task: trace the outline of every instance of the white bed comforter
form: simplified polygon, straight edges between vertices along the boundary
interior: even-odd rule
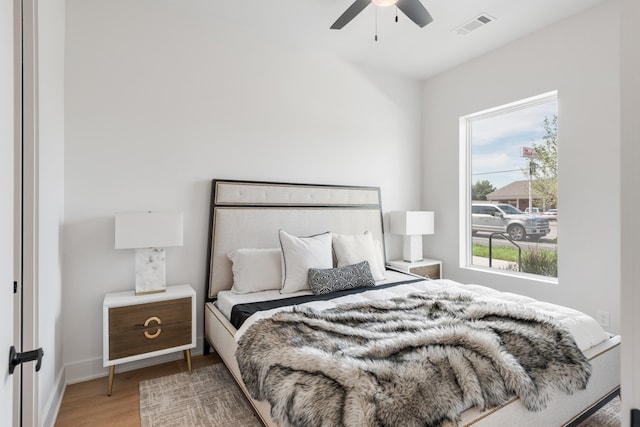
[[[573,336],[579,348],[583,351],[609,338],[608,336],[595,319],[579,311],[566,307],[539,301],[532,298],[512,293],[502,292],[480,285],[467,285],[444,279],[438,280],[427,280],[409,284],[404,284],[384,289],[375,289],[330,300],[301,304],[319,311],[332,308],[339,304],[359,302],[370,300],[382,300],[402,296],[421,291],[432,291],[438,293],[446,293],[452,295],[473,295],[480,298],[497,302],[519,304],[540,311],[554,319],[566,328]],[[271,316],[279,311],[292,310],[293,305],[255,313],[247,319],[235,335],[236,343],[249,327],[257,321]]]

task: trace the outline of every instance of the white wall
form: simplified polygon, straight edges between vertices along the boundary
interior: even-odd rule
[[[38,36],[39,83],[39,117],[38,184],[39,189],[38,206],[38,287],[37,306],[38,342],[45,352],[42,367],[38,375],[38,412],[40,416],[40,424],[45,426],[54,424],[64,388],[64,381],[62,315],[62,287],[60,245],[64,211],[64,53],[65,27],[65,0],[39,2]]]
[[[478,283],[577,308],[595,317],[597,308],[611,313],[611,332],[620,333],[620,219],[617,211],[620,201],[620,140],[619,13],[617,1],[610,1],[433,78],[425,82],[423,119],[424,137],[423,157],[424,167],[422,208],[436,210],[436,235],[425,240],[425,254],[443,259],[446,277],[466,283]],[[557,89],[559,102],[559,201],[561,216],[559,222],[559,276],[557,285],[469,270],[459,267],[459,240],[459,117]]]
[[[640,264],[638,260],[638,241],[640,241],[640,225],[637,214],[640,209],[640,192],[637,187],[640,180],[640,132],[637,119],[640,115],[640,53],[637,42],[640,38],[640,27],[636,24],[640,19],[640,3],[636,0],[622,0],[622,7],[622,121],[621,192],[622,196],[621,203],[622,229],[621,273],[622,285],[622,376],[621,390],[622,400],[622,427],[630,426],[629,412],[631,408],[640,408],[640,367],[638,363],[640,359],[640,296]]]
[[[114,249],[114,212],[142,210],[179,210],[185,213],[185,247],[167,249],[167,283],[191,283],[198,294],[198,336],[202,336],[202,308],[204,301],[210,179],[223,178],[319,183],[357,184],[381,186],[384,209],[419,208],[420,189],[421,85],[417,82],[344,63],[335,58],[266,40],[263,35],[227,25],[212,1],[198,0],[179,2],[164,0],[125,1],[67,0],[65,194],[65,220],[63,236],[63,301],[64,357],[68,382],[103,374],[101,305],[104,293],[134,289],[134,252]],[[392,255],[399,256],[401,240],[390,238]]]

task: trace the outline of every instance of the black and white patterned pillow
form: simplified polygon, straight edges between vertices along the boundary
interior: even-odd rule
[[[368,261],[364,261],[360,263],[337,268],[325,269],[318,269],[310,268],[308,271],[308,284],[313,293],[317,295],[321,294],[325,294],[337,291],[361,287],[375,286],[375,283]]]

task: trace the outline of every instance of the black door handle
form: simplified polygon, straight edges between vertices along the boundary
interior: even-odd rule
[[[44,354],[42,347],[28,352],[17,353],[14,346],[11,346],[10,350],[9,361],[9,374],[13,374],[15,367],[23,363],[31,361],[37,361],[35,369],[36,372],[40,370],[43,356]]]

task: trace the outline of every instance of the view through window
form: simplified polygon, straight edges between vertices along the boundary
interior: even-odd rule
[[[468,264],[504,270],[534,274],[557,279],[558,229],[557,169],[557,126],[558,110],[557,93],[553,92],[464,117],[461,122],[465,137],[467,168],[466,187],[467,210],[469,229],[467,242]]]

